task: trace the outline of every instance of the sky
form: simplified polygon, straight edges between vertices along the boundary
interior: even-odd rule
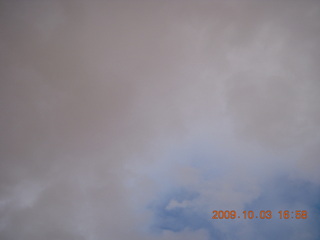
[[[0,0],[0,239],[49,240],[65,239],[76,240],[232,240],[264,240],[271,239],[320,240],[320,36],[320,1],[314,0],[236,0],[69,0]],[[245,219],[243,211],[254,211],[255,216],[267,210],[272,211],[272,219]],[[214,211],[232,211],[236,211],[237,219],[212,219]],[[295,211],[307,211],[308,219],[295,219]],[[289,211],[293,218],[280,219],[279,211]]]

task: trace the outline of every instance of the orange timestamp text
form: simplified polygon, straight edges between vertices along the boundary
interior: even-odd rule
[[[240,213],[234,210],[216,210],[212,211],[213,214],[212,219],[272,219],[273,217],[273,212],[270,210],[251,211],[243,211]],[[285,210],[282,210],[278,211],[276,215],[277,215],[279,219],[307,219],[308,217],[308,212],[305,210],[297,210],[293,211]]]

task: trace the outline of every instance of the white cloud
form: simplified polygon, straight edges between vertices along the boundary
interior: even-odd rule
[[[171,200],[168,205],[167,204],[166,210],[170,210],[176,208],[184,208],[189,206],[190,205],[190,201],[185,200],[181,202],[179,202],[175,200]]]

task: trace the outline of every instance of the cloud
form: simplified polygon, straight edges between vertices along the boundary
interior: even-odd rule
[[[176,200],[171,200],[173,201],[170,201],[166,208],[166,210],[170,210],[176,208],[183,208],[187,207],[189,202],[185,200],[181,202],[177,202]]]
[[[319,211],[318,195],[320,182],[319,173],[319,90],[319,3],[315,1],[296,2],[247,0],[243,1],[75,1],[0,1],[1,40],[0,77],[0,132],[0,235],[1,239],[127,239],[169,240],[174,239],[250,239],[276,238],[272,233],[283,236],[285,230],[293,229],[291,239],[316,239],[319,235],[315,214]],[[250,207],[263,208],[267,206],[280,210],[286,208],[304,208],[310,211],[310,220],[303,222],[282,222],[283,230],[279,228],[279,221],[211,221],[212,210],[245,210]]]

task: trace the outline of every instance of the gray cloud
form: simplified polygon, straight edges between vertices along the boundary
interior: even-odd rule
[[[167,198],[176,186],[197,192],[200,196],[191,200],[168,199],[166,207],[192,208],[199,214],[209,218],[213,208],[241,208],[259,198],[268,188],[268,180],[283,176],[319,186],[319,104],[319,30],[320,4],[316,1],[164,1],[0,1],[1,36],[0,139],[0,235],[2,239],[54,239],[58,238],[77,239],[179,239],[212,238],[212,231],[205,227],[194,230],[191,225],[178,232],[164,230],[159,236],[148,232],[149,223],[156,213],[146,207],[158,197]],[[216,232],[229,232],[231,224],[240,228],[235,232],[218,236],[222,239],[230,239],[238,232],[243,240],[256,238],[253,225],[247,222],[229,224],[221,223],[213,226]],[[307,240],[317,235],[312,221],[308,227],[312,233]],[[273,207],[280,205],[280,200],[274,198]]]

